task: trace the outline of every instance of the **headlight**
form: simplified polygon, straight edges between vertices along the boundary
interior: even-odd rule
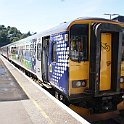
[[[85,87],[86,85],[86,81],[82,81],[82,86]]]
[[[72,87],[75,88],[82,87],[86,87],[86,80],[73,80],[72,83]]]
[[[122,97],[124,100],[124,95]]]
[[[81,81],[78,81],[74,84],[78,87],[82,86],[81,85]]]
[[[120,80],[121,84],[122,83],[124,82],[124,77],[121,77]]]

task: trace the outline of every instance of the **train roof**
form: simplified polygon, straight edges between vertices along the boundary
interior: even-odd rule
[[[15,45],[15,44],[20,43],[24,43],[22,42],[33,40],[31,39],[36,39],[38,37],[39,38],[45,36],[46,36],[60,32],[67,31],[69,26],[71,25],[71,23],[78,21],[82,21],[80,20],[84,21],[82,20],[86,21],[84,20],[95,21],[109,21],[110,23],[110,20],[103,18],[88,17],[80,17],[78,18],[73,20],[69,22],[64,22],[60,24],[59,25],[54,27],[50,29],[37,34],[35,34],[26,38],[20,40],[12,43],[11,44],[11,45]],[[9,45],[5,45],[8,46],[10,45],[10,44],[7,44]],[[114,22],[116,21],[111,21]]]
[[[91,20],[104,21],[111,21],[108,19],[95,17],[80,17],[74,20]]]
[[[52,28],[49,30],[42,33],[40,34],[53,34],[59,32],[60,32],[68,30],[69,25],[74,22],[76,21],[85,20],[89,20],[102,21],[109,21],[110,23],[110,20],[103,18],[97,18],[93,17],[95,18],[87,17],[80,17],[78,18],[68,22],[64,22],[53,28]],[[113,22],[115,22],[114,20]]]

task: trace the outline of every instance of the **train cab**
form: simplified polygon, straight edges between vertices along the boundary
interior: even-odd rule
[[[122,102],[122,94],[123,94],[120,89],[120,74],[121,56],[122,36],[122,32],[121,27],[117,24],[115,24],[115,22],[97,19],[95,20],[91,19],[85,20],[80,19],[75,21],[70,25],[69,30],[69,64],[69,96],[71,102],[76,104],[76,103],[80,106],[87,108],[91,108],[95,113],[103,112],[112,111],[117,109],[117,105],[121,100]]]

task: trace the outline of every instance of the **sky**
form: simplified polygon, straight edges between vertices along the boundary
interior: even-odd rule
[[[15,27],[23,33],[27,33],[29,30],[31,33],[36,32],[41,32],[57,25],[66,21],[67,22],[80,17],[101,17],[109,19],[110,17],[106,15],[104,15],[105,13],[114,14],[124,15],[124,0],[0,0],[0,25],[5,25],[6,27],[8,26]]]

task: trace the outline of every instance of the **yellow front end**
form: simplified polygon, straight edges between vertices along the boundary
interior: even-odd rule
[[[69,64],[69,91],[70,101],[72,104],[80,106],[84,108],[90,108],[95,113],[99,113],[117,110],[117,104],[121,102],[123,100],[122,97],[122,93],[120,87],[120,83],[118,79],[120,78],[120,56],[122,37],[121,33],[122,31],[120,26],[109,22],[110,21],[104,22],[94,21],[87,21],[86,23],[86,19],[84,22],[80,20],[81,21],[76,21],[72,23],[69,29]],[[124,75],[124,63],[123,63],[121,68],[122,76]],[[121,84],[121,88],[123,88],[124,90],[124,85],[122,82]]]
[[[69,69],[70,67],[69,72],[69,92],[70,94],[68,95],[74,94],[78,94],[83,93],[84,90],[88,88],[88,84],[89,70],[89,64],[88,60],[87,62],[75,62],[70,60],[69,64],[70,62],[70,66]],[[77,81],[78,82],[79,80],[79,84],[77,83],[77,87],[73,85],[74,81]],[[80,84],[80,82],[82,83],[86,83],[82,85],[82,84]],[[78,87],[78,85],[81,85],[81,86]],[[83,82],[84,81],[86,82]]]

